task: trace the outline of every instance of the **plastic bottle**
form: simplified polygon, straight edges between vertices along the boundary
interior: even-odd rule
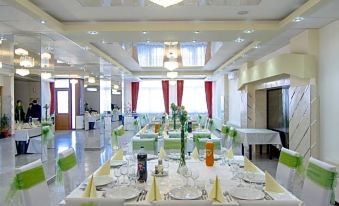
[[[214,164],[214,144],[213,142],[208,140],[206,143],[205,147],[206,151],[206,166],[213,166]]]
[[[142,147],[141,145],[140,150],[137,156],[138,166],[137,164],[138,177],[138,181],[141,182],[146,182],[147,180],[147,153],[145,153],[143,145]]]

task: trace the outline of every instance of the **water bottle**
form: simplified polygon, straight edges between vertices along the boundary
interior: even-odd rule
[[[147,154],[144,150],[144,147],[142,146],[141,145],[140,150],[137,156],[138,166],[137,164],[138,177],[138,181],[142,183],[147,181]]]

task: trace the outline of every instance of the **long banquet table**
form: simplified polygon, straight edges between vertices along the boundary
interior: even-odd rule
[[[238,185],[239,180],[231,178],[233,177],[230,166],[226,165],[221,165],[219,161],[216,161],[213,167],[206,167],[204,161],[190,159],[186,161],[188,167],[193,170],[199,171],[199,179],[195,182],[199,185],[205,185],[205,188],[209,194],[216,175],[218,175],[222,191],[228,191],[232,188]],[[176,171],[178,167],[178,162],[173,160],[169,160],[169,175],[165,177],[157,177],[157,180],[162,199],[164,198],[164,194],[168,193],[171,189],[182,186],[184,182],[183,179]],[[298,200],[296,197],[286,190],[284,193],[267,193],[275,200]],[[157,163],[157,160],[151,160],[147,162],[148,166],[148,177],[147,182],[144,186],[147,191],[150,191],[151,179],[152,181],[151,171]],[[66,198],[81,198],[83,193],[83,186],[82,184],[69,194]],[[151,205],[151,203],[147,201],[136,201],[137,198],[131,200],[125,201],[124,205],[128,206],[133,205]],[[97,191],[97,198],[108,198],[107,196],[102,194],[109,192],[112,185],[108,185],[107,187],[103,187],[104,191]],[[212,203],[218,205],[234,206],[239,205],[238,200],[234,197],[232,201],[226,201],[223,203]],[[114,180],[114,171],[111,167],[110,175]],[[65,201],[63,201],[58,205],[65,205]],[[258,173],[264,174],[260,169]],[[260,201],[265,201],[263,200],[257,200]]]

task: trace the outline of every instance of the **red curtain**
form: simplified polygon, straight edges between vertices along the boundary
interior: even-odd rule
[[[54,114],[55,108],[55,89],[54,82],[50,82],[50,95],[51,93],[50,98],[50,115]]]
[[[208,113],[208,117],[211,118],[212,118],[212,101],[213,95],[212,88],[213,90],[212,85],[212,81],[205,81],[205,88],[206,100]]]
[[[177,105],[180,106],[182,105],[183,89],[184,87],[184,80],[177,80]]]
[[[131,82],[131,89],[132,105],[132,112],[136,112],[137,106],[138,97],[139,89],[139,82]]]
[[[167,80],[163,80],[162,83],[162,87],[164,102],[165,110],[168,115],[169,113],[169,81]]]

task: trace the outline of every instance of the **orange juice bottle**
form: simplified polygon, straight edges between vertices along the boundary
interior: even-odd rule
[[[214,143],[211,141],[207,141],[205,146],[206,150],[206,166],[213,166],[214,164]]]
[[[155,125],[154,130],[155,133],[159,133],[160,131],[160,127],[161,127],[160,123],[155,123],[154,127]]]

